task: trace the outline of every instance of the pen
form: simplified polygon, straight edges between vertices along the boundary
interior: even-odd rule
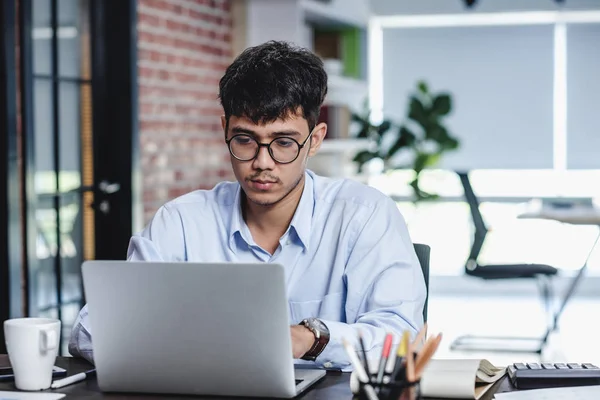
[[[390,352],[393,338],[391,334],[388,333],[385,338],[381,356],[380,361],[377,377],[377,384],[382,385],[386,366]]]
[[[59,380],[55,381],[50,385],[51,389],[55,389],[59,388],[78,382],[85,380],[87,377],[95,375],[96,371],[97,370],[93,369],[88,371],[76,374]]]
[[[363,337],[362,332],[359,331],[359,339],[360,345],[363,355],[365,367],[369,379],[369,383],[372,383],[371,376],[372,371],[369,365],[365,346]]]
[[[356,373],[359,381],[363,383],[365,392],[367,396],[368,400],[378,400],[378,397],[373,387],[369,382],[370,380],[364,368],[359,359],[353,346],[347,340],[343,339],[343,344],[350,361],[353,366]]]

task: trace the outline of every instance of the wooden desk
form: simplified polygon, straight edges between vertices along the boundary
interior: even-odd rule
[[[104,399],[124,400],[125,399],[172,399],[181,400],[191,396],[160,395],[138,394],[124,394],[102,393],[98,387],[96,378],[90,378],[87,380],[55,390],[66,395],[65,399],[86,398],[87,400]],[[348,400],[353,398],[352,394],[350,390],[349,383],[350,373],[344,373],[328,372],[327,376],[312,387],[299,398],[305,400]],[[69,375],[71,375],[88,370],[93,367],[85,360],[68,357],[58,357],[56,365],[67,369]],[[514,390],[508,379],[504,378],[488,391],[484,399],[489,400],[493,399],[493,393],[500,393]],[[0,390],[15,390],[14,383],[1,383]],[[203,396],[198,398],[207,399],[226,400],[226,397],[213,397]],[[233,399],[240,399],[239,396]]]

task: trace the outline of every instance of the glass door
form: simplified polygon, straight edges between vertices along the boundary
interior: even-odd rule
[[[30,315],[61,318],[63,328],[61,354],[67,351],[66,345],[74,321],[84,302],[80,269],[83,259],[94,259],[94,212],[91,206],[94,200],[93,181],[92,78],[91,64],[90,7],[89,0],[31,0],[31,37],[24,39],[31,42],[33,155],[31,164],[34,193],[32,207],[34,226],[28,226],[29,235],[35,235],[35,262],[29,262],[28,278],[29,290],[28,297]]]
[[[137,120],[137,0],[100,1],[88,0],[19,0],[19,98],[22,135],[21,155],[23,216],[20,228],[23,233],[23,263],[11,262],[9,278],[20,282],[23,310],[20,314],[58,318],[62,321],[61,354],[68,354],[68,339],[79,310],[85,303],[81,274],[82,261],[96,259],[124,259],[134,223],[133,203],[139,208],[139,178]]]

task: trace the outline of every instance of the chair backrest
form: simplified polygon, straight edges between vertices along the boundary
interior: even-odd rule
[[[430,253],[430,246],[423,244],[419,244],[415,243],[414,248],[422,270],[426,287],[426,299],[424,305],[423,312],[423,316],[425,323],[427,320],[428,299],[429,291],[429,275]]]
[[[481,251],[488,229],[481,214],[479,201],[473,189],[467,172],[457,172],[463,187],[465,199],[469,207],[475,230],[474,237],[469,256],[466,267],[467,271],[474,269],[477,265],[477,259]]]

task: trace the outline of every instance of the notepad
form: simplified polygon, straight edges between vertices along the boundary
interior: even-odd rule
[[[424,371],[421,381],[421,394],[426,397],[471,399],[478,400],[488,391],[491,386],[506,374],[506,367],[496,367],[487,360],[483,359],[432,359]]]
[[[562,400],[566,399],[571,400],[595,400],[600,399],[600,386],[581,386],[577,387],[548,388],[527,390],[495,394],[495,399],[500,400]]]
[[[0,391],[0,400],[57,400],[67,396],[62,393],[45,393],[35,392],[13,391]]]

